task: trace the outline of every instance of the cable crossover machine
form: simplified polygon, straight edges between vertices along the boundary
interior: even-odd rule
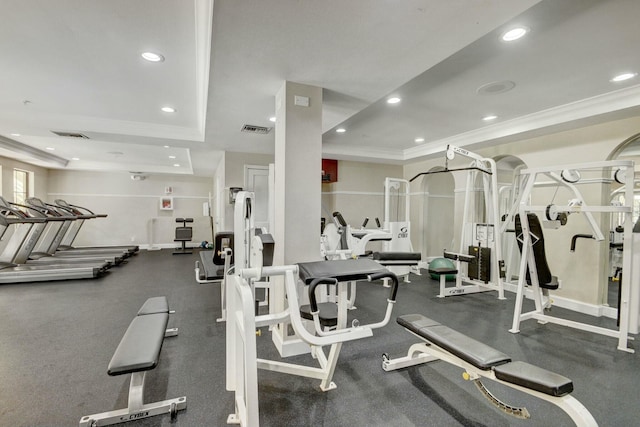
[[[422,172],[411,178],[409,183],[423,176],[448,172],[467,171],[467,176],[460,243],[458,252],[445,249],[443,256],[454,261],[456,269],[433,269],[428,272],[440,276],[440,292],[438,296],[443,297],[490,291],[498,291],[498,299],[505,299],[503,281],[505,274],[504,259],[502,253],[502,240],[498,234],[500,223],[498,197],[497,170],[495,161],[459,147],[448,145],[446,151],[445,166],[444,170]],[[484,197],[484,222],[475,222],[475,214],[478,209],[472,202],[472,193],[476,191],[475,184],[481,177]],[[449,168],[447,163],[457,155],[472,159],[469,167]],[[445,278],[449,274],[456,274],[455,286],[446,287]]]

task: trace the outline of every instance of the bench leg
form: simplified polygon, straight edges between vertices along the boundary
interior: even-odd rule
[[[173,418],[177,413],[177,411],[186,409],[186,397],[172,399],[146,404],[143,403],[144,386],[145,372],[134,372],[131,377],[128,401],[128,407],[123,409],[105,412],[82,417],[79,423],[79,427],[94,427],[126,422],[168,413],[171,413]]]

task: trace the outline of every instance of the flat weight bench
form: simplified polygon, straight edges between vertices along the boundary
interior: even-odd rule
[[[153,369],[157,366],[164,337],[177,335],[177,328],[167,329],[170,312],[166,296],[149,298],[142,306],[130,324],[119,344],[108,366],[108,375],[113,376],[131,374],[128,402],[127,408],[82,417],[79,423],[79,427],[94,427],[121,423],[167,413],[171,413],[171,418],[175,419],[179,410],[186,409],[186,396],[152,403],[144,404],[144,387],[146,372]]]
[[[597,426],[595,419],[581,403],[570,395],[573,390],[573,384],[570,379],[536,366],[520,361],[513,361],[505,354],[435,321],[418,314],[398,316],[397,323],[427,342],[411,345],[407,356],[391,360],[387,355],[383,355],[383,370],[389,371],[438,360],[442,360],[464,369],[463,378],[473,381],[485,397],[502,411],[517,418],[531,418],[526,408],[514,407],[506,404],[491,394],[481,382],[480,378],[487,378],[507,386],[555,404],[570,416],[577,426]]]
[[[175,311],[170,310],[166,296],[160,296],[158,297],[153,297],[146,300],[142,307],[138,310],[137,316],[161,313],[173,314]],[[176,336],[178,333],[178,328],[169,328],[165,330],[164,337]]]

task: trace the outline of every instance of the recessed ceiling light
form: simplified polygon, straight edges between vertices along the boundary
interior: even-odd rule
[[[53,147],[46,147],[46,150],[53,151],[55,151],[55,148]]]
[[[337,129],[336,130],[337,133],[342,133],[346,132],[346,129],[342,128],[339,128]]]
[[[270,121],[275,123],[276,121],[276,117],[274,116],[272,117],[270,117],[269,120]]]
[[[623,73],[616,76],[609,81],[614,82],[619,82],[627,80],[633,78],[637,76],[637,73],[633,73],[627,72],[628,73]]]
[[[71,161],[72,160],[77,161],[81,159],[77,157],[72,157]]]
[[[517,27],[509,30],[502,34],[501,39],[508,42],[517,40],[525,35],[529,32],[529,28],[525,27]]]
[[[169,155],[171,156],[167,156],[171,159],[175,159],[177,157],[173,155]]]
[[[164,145],[165,150],[166,149],[171,147],[168,145]]]
[[[415,138],[414,141],[416,143],[421,143],[425,141],[425,139],[421,137],[417,138]]]
[[[162,111],[168,113],[174,113],[176,111],[175,108],[167,106],[161,108]]]
[[[152,62],[161,62],[165,60],[164,56],[160,54],[152,52],[145,52],[140,55],[146,60]]]
[[[22,135],[19,133],[11,133],[11,136],[18,137]]]
[[[180,164],[176,163],[172,165],[175,167],[180,167]]]
[[[401,98],[397,97],[390,97],[392,98],[388,98],[386,102],[390,104],[396,104],[400,102],[401,100]]]
[[[488,115],[482,118],[483,121],[491,121],[497,119],[497,116],[495,115]]]

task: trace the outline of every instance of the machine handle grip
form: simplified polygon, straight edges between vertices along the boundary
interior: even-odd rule
[[[381,228],[381,224],[379,220],[380,219],[376,217],[375,220],[378,228]]]
[[[365,228],[369,220],[369,219],[367,216],[364,220],[364,222],[362,224],[361,228]]]
[[[338,222],[340,226],[345,227],[347,226],[347,224],[342,215],[340,212],[337,211],[332,213],[333,216]]]
[[[337,285],[338,281],[334,278],[324,278],[320,277],[322,278],[317,278],[313,280],[309,286],[309,296],[311,313],[315,313],[318,312],[317,299],[316,301],[315,290],[317,286],[322,284]]]
[[[368,276],[368,280],[371,281],[378,280],[386,278],[391,278],[392,284],[390,292],[390,296],[389,300],[395,302],[397,293],[398,285],[398,280],[397,276],[393,273],[388,271],[386,272],[375,273]]]

